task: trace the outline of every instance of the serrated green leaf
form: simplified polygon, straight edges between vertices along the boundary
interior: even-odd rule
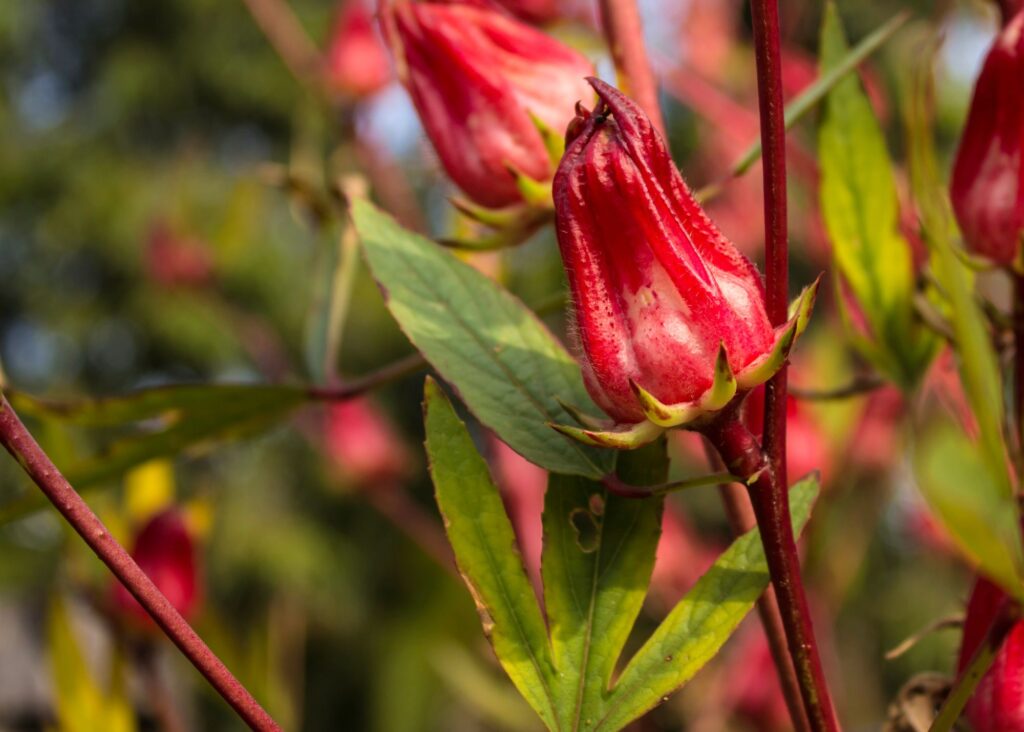
[[[476,603],[484,629],[502,666],[520,692],[549,728],[558,729],[553,689],[555,675],[543,617],[516,546],[515,536],[500,496],[486,465],[448,399],[436,382],[428,377],[425,387],[426,446],[438,503],[459,569]]]
[[[545,499],[542,568],[554,663],[558,673],[555,691],[560,730],[591,730],[607,699],[615,666],[643,603],[652,572],[661,526],[663,499],[657,498],[638,500],[609,495],[602,485],[582,478],[552,474]],[[653,485],[665,482],[668,464],[664,439],[645,448],[622,454],[618,475],[630,485]]]
[[[596,412],[583,386],[579,368],[571,356],[528,308],[502,288],[434,243],[408,231],[366,201],[356,200],[351,211],[371,270],[385,294],[388,308],[408,337],[443,378],[452,384],[475,416],[499,435],[509,446],[533,462],[554,472],[598,478],[610,472],[615,460],[612,452],[587,447],[551,431],[547,422],[565,422],[570,417],[559,405],[558,399]]]
[[[916,70],[906,109],[905,122],[913,193],[921,218],[923,235],[931,253],[931,268],[946,300],[944,310],[951,324],[961,381],[979,429],[981,448],[989,478],[986,482],[997,495],[1007,498],[1013,495],[1012,481],[1009,474],[1003,428],[1005,413],[1002,382],[998,359],[989,336],[985,316],[972,294],[973,274],[956,255],[952,243],[956,225],[936,158],[930,112],[932,60],[937,45],[933,44]]]
[[[933,429],[918,448],[916,463],[919,486],[931,508],[962,553],[986,575],[1016,596],[1024,600],[1024,548],[1014,499],[1000,492],[999,486],[995,485],[977,445],[971,443],[963,433],[951,425],[945,424]]]
[[[905,390],[916,385],[936,351],[939,340],[916,322],[913,307],[915,280],[910,244],[899,232],[898,199],[890,159],[882,131],[857,77],[851,75],[838,82],[825,99],[819,134],[819,154],[821,165],[820,197],[825,224],[834,247],[837,271],[863,314],[876,347],[858,350]],[[821,36],[820,61],[823,74],[840,65],[850,51],[834,3],[826,4]],[[846,306],[840,293],[840,306]],[[863,341],[854,338],[855,346]]]
[[[676,606],[625,668],[600,710],[594,713],[595,724],[587,729],[608,731],[620,729],[657,705],[668,695],[684,684],[714,656],[753,606],[768,585],[769,577],[758,530],[752,530],[735,541]],[[794,485],[789,492],[794,532],[798,535],[809,517],[811,508],[818,492],[817,477],[811,476]]]

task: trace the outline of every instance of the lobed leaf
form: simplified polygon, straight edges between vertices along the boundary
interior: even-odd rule
[[[543,617],[517,548],[513,530],[485,462],[476,449],[463,423],[457,416],[448,398],[433,379],[427,378],[424,401],[427,451],[438,503],[459,569],[475,601],[485,631],[501,664],[521,694],[550,729],[558,729],[554,692],[555,674]]]
[[[542,569],[554,664],[557,672],[555,696],[561,730],[592,729],[606,704],[616,664],[643,603],[652,572],[661,528],[663,501],[661,497],[639,500],[610,495],[601,484],[577,477],[552,475],[547,489],[543,519],[544,535]],[[666,480],[668,463],[664,438],[643,449],[622,454],[618,475],[631,485],[656,485]]]
[[[671,693],[687,682],[715,655],[753,606],[770,581],[759,534],[756,528],[734,541],[671,612],[627,665],[605,701],[590,730],[618,730],[659,704]],[[790,488],[790,502],[794,532],[798,535],[807,521],[819,488],[817,476],[810,476]]]

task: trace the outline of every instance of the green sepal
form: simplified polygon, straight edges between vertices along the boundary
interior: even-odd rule
[[[551,163],[552,169],[556,169],[564,154],[565,148],[565,138],[537,117],[533,112],[529,112],[529,116],[532,122],[540,134]]]
[[[727,351],[723,342],[719,349],[716,361],[712,386],[699,400],[700,409],[704,412],[717,411],[725,407],[734,397],[738,389],[738,383],[729,363]]]
[[[619,426],[609,430],[595,430],[554,423],[547,423],[550,427],[562,434],[587,445],[621,450],[632,450],[648,444],[657,439],[666,430],[652,422],[646,420],[639,423]]]
[[[785,325],[777,331],[775,343],[770,351],[743,370],[736,376],[739,389],[748,390],[765,382],[781,369],[788,358],[794,343],[807,327],[813,309],[821,279],[820,275],[813,284],[804,289],[799,298],[789,306],[789,319]]]

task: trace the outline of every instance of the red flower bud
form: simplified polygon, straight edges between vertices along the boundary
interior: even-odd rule
[[[772,327],[765,311],[763,284],[755,267],[728,242],[701,209],[671,160],[664,142],[638,106],[608,84],[590,78],[601,99],[592,114],[582,113],[570,127],[569,146],[553,182],[557,235],[574,302],[585,383],[596,403],[620,424],[639,425],[631,434],[644,442],[659,433],[645,424],[662,429],[691,422],[703,413],[719,410],[738,392],[763,382],[782,365],[801,323],[805,323],[809,303],[805,298],[800,316],[778,330]],[[600,444],[623,447],[586,435],[573,434]]]
[[[371,94],[388,84],[392,76],[392,68],[382,41],[374,27],[373,17],[365,0],[346,0],[339,8],[331,32],[325,56],[325,72],[327,80],[332,88],[355,97],[363,97]]]
[[[325,447],[342,481],[355,487],[380,488],[399,480],[409,472],[411,458],[404,443],[384,414],[368,398],[357,398],[331,404],[325,413]]]
[[[1007,24],[990,50],[976,84],[970,110],[954,165],[951,183],[952,203],[967,245],[972,252],[1004,265],[1010,264],[1019,257],[1024,229],[1024,77],[1024,12],[1020,12]]]
[[[188,620],[197,607],[199,594],[198,567],[193,540],[179,512],[172,508],[158,514],[142,527],[135,539],[131,554],[139,566],[178,611]],[[155,629],[155,625],[148,614],[122,584],[116,583],[114,590],[114,606],[131,622],[148,630]]]
[[[550,22],[559,17],[562,13],[558,0],[434,0],[445,4],[460,5],[467,5],[498,10],[508,13],[527,22],[541,24]]]
[[[966,708],[966,715],[975,732],[1024,732],[1024,621],[1018,621],[1009,632],[990,669],[979,683]],[[1003,590],[984,578],[979,578],[969,599],[958,666],[961,671],[968,663],[978,647],[982,643],[1006,596]]]
[[[144,260],[144,264],[147,275],[154,283],[169,289],[179,288],[200,287],[210,284],[214,277],[214,265],[209,251],[203,243],[195,239],[180,235],[164,222],[158,221],[151,225],[147,238]]]
[[[562,130],[572,117],[573,103],[590,95],[583,78],[592,72],[592,65],[581,55],[557,41],[503,13],[471,6],[420,3],[399,5],[390,9],[387,18],[395,51],[400,58],[401,73],[424,126],[448,174],[469,197],[483,206],[502,207],[522,200],[513,170],[539,182],[550,179],[552,166],[543,137],[534,119],[554,130]]]

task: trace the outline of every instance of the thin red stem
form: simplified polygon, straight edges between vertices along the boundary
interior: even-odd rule
[[[1015,350],[1014,355],[1014,418],[1016,422],[1018,439],[1017,445],[1022,464],[1021,469],[1024,472],[1024,274],[1014,273],[1013,277],[1014,317],[1013,321]],[[1018,480],[1024,485],[1024,474],[1018,476]]]
[[[766,636],[787,709],[796,732],[809,732],[810,725],[803,707],[800,687],[793,664],[788,652],[785,630],[774,590],[770,585],[758,600],[757,607],[759,618]],[[738,537],[757,526],[750,500],[743,488],[738,483],[721,483],[718,488],[733,535]],[[714,470],[724,470],[725,466],[721,458],[710,443],[705,439],[704,446],[709,463]]]
[[[750,478],[749,491],[782,621],[810,727],[815,732],[836,732],[839,728],[823,672],[808,605],[800,575],[799,558],[792,529],[787,490],[776,474],[768,457],[749,430],[738,419],[726,417],[708,428],[705,434],[721,455],[730,473]]]
[[[79,535],[145,609],[157,624],[225,700],[254,731],[280,731],[277,724],[202,640],[120,544],[111,535],[105,526],[63,476],[24,426],[6,399],[0,394],[0,441]]]
[[[603,29],[619,78],[621,90],[635,100],[651,120],[653,126],[664,136],[665,128],[658,99],[658,88],[645,47],[640,16],[636,0],[601,0],[599,4]]]

